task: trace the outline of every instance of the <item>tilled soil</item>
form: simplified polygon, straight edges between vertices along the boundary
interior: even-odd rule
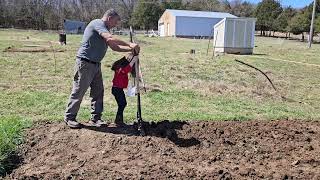
[[[104,127],[98,128],[86,125],[81,129],[70,129],[62,123],[48,123],[38,124],[27,131],[26,143],[21,147],[21,155],[25,161],[7,178],[26,179],[164,179],[320,179],[320,122],[314,121],[248,121],[242,122],[234,121],[204,122],[200,121],[180,122],[173,122],[165,121],[158,123],[147,124],[146,137],[138,136],[134,125],[122,128],[112,127]]]

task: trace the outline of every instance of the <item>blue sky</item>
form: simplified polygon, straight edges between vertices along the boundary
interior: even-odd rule
[[[284,6],[291,6],[295,8],[301,8],[306,6],[307,5],[308,5],[314,1],[312,0],[280,0],[281,4]],[[258,3],[262,1],[261,0],[246,0],[254,3]]]

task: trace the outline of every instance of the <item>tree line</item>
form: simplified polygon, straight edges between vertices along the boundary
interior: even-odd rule
[[[122,17],[122,27],[126,28],[131,25],[138,29],[157,29],[159,19],[166,9],[174,9],[193,10],[208,11],[227,12],[240,17],[253,17],[257,18],[256,29],[260,31],[261,35],[266,36],[271,36],[276,32],[282,32],[288,34],[302,34],[309,31],[312,11],[312,4],[300,9],[296,9],[291,7],[282,7],[281,3],[277,0],[262,0],[259,4],[254,4],[244,0],[0,0],[0,27],[28,28],[33,29],[43,30],[47,29],[58,30],[62,29],[63,20],[66,19],[78,20],[88,22],[93,19],[101,17],[107,9],[112,8],[116,9]],[[320,17],[316,17],[315,32],[320,32]],[[316,11],[320,13],[320,3],[318,0]]]
[[[313,3],[303,8],[299,9],[295,9],[291,7],[287,7],[283,8],[279,1],[273,0],[264,0],[258,4],[255,9],[254,15],[257,19],[256,29],[260,31],[262,36],[272,36],[276,32],[281,32],[286,33],[287,37],[291,33],[297,35],[302,33],[302,40],[304,40],[304,32],[310,32],[310,27],[312,15]],[[314,33],[320,33],[320,17],[316,16]],[[316,13],[320,13],[320,2],[317,1],[316,9]]]

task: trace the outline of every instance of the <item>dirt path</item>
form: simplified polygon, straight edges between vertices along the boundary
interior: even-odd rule
[[[165,122],[150,125],[148,132],[149,136],[144,137],[136,136],[133,126],[121,129],[109,127],[95,128],[88,126],[78,130],[71,130],[61,123],[38,124],[27,132],[27,143],[22,147],[24,163],[10,175],[11,178],[24,179],[130,179],[148,179],[152,178],[159,179],[188,179],[192,178],[199,179],[320,179],[320,122],[304,121],[274,121],[270,122],[260,121],[232,122],[194,122],[184,123],[163,121]]]

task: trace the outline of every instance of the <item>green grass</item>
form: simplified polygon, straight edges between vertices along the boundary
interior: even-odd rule
[[[150,38],[138,36],[137,39],[142,48],[140,58],[145,82],[147,86],[159,87],[163,92],[154,92],[150,91],[142,94],[142,106],[143,118],[148,121],[173,120],[266,120],[289,119],[320,120],[320,85],[319,81],[320,73],[320,64],[319,54],[320,50],[320,44],[313,45],[312,49],[308,49],[306,43],[273,38],[256,37],[254,55],[250,56],[228,55],[211,58],[212,50],[206,55],[208,40],[169,38]],[[21,117],[35,121],[62,121],[65,108],[71,89],[75,56],[81,40],[81,35],[67,35],[67,46],[61,46],[57,43],[58,37],[57,33],[6,29],[1,29],[0,37],[0,117]],[[111,94],[111,83],[113,72],[109,69],[112,62],[124,55],[109,50],[102,63],[102,67],[105,89],[105,107],[103,118],[108,121],[113,121],[117,109],[115,100]],[[45,52],[41,53],[3,52],[7,47],[25,48],[29,44],[50,48],[52,43],[55,50],[65,50],[65,52]],[[265,71],[273,81],[279,92],[275,92],[265,78],[258,72],[234,61],[236,58],[251,64]],[[83,101],[78,117],[79,121],[86,121],[90,115],[90,100],[87,94]],[[136,108],[136,98],[128,97],[128,106],[125,111],[125,119],[132,122],[135,118]],[[195,55],[189,55],[190,48],[197,50]],[[285,95],[291,101],[283,101],[280,96]],[[12,124],[21,127],[18,118]],[[293,62],[302,62],[314,65],[299,64]],[[126,35],[121,39],[128,40]],[[57,69],[55,73],[55,59]],[[1,130],[0,137],[4,136]]]
[[[0,177],[2,176],[16,164],[12,164],[11,159],[8,157],[12,157],[15,153],[17,146],[23,142],[23,135],[22,133],[24,128],[30,126],[30,120],[27,120],[17,116],[0,116]]]
[[[283,119],[305,119],[316,120],[320,118],[319,107],[320,94],[318,79],[320,72],[320,68],[316,66],[292,63],[286,61],[294,61],[320,65],[320,59],[318,55],[320,48],[319,44],[314,45],[312,49],[307,49],[307,44],[296,41],[290,41],[272,38],[256,37],[255,55],[251,56],[228,55],[211,58],[211,50],[206,56],[207,40],[168,38],[149,38],[138,36],[137,39],[142,47],[141,60],[145,83],[150,86],[159,86],[163,92],[148,92],[142,95],[143,117],[147,120],[159,121],[164,119],[175,120],[181,119],[192,120],[239,120],[262,119],[268,120]],[[81,35],[67,35],[68,46],[61,46],[56,43],[59,35],[49,32],[10,30],[0,30],[0,49],[3,50],[8,47],[23,47],[30,44],[50,47],[50,40],[55,49],[65,50],[65,52],[56,52],[57,72],[54,67],[54,54],[50,52],[39,53],[1,52],[0,61],[0,92],[0,115],[15,115],[24,116],[36,121],[61,121],[71,88],[75,55],[81,39]],[[103,118],[111,122],[115,116],[116,104],[110,92],[112,78],[113,74],[109,67],[112,62],[123,55],[109,50],[103,62],[103,72],[105,88],[105,109]],[[258,72],[235,62],[235,58],[245,61],[267,72],[281,94],[295,101],[283,101],[278,94],[274,92],[264,77]],[[88,94],[84,99],[79,115],[79,120],[84,121],[88,119],[90,114],[90,101]],[[125,112],[125,118],[129,121],[134,120],[136,108],[135,98],[128,98],[128,106]],[[190,49],[196,49],[196,55],[189,55]],[[122,39],[129,39],[123,35]]]

